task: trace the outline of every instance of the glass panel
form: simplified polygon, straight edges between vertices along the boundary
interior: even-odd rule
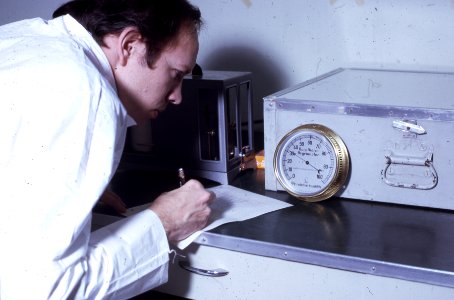
[[[238,118],[237,114],[238,90],[237,86],[227,88],[226,95],[227,98],[226,100],[227,110],[226,108],[228,130],[227,134],[228,152],[228,158],[232,159],[236,157],[238,153],[238,143],[239,141],[237,137],[238,135],[239,129],[237,126],[238,122],[237,118]]]
[[[199,125],[200,147],[201,160],[213,160],[218,161],[220,157],[218,123],[218,112],[217,89],[199,89],[198,92]]]

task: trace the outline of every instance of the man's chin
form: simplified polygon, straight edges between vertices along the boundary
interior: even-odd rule
[[[158,117],[159,113],[159,111],[155,110],[151,112],[150,115],[150,119],[156,119]]]

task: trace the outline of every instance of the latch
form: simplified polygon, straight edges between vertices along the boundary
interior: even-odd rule
[[[395,128],[405,132],[417,134],[417,135],[426,134],[426,131],[422,126],[418,125],[416,120],[394,120],[392,126]]]
[[[438,182],[438,178],[437,173],[433,165],[433,146],[426,143],[417,137],[427,133],[425,129],[420,125],[418,125],[416,120],[394,120],[392,124],[393,128],[402,131],[403,135],[401,141],[389,141],[385,155],[385,166],[381,172],[382,180],[388,185],[396,187],[426,190],[434,188]]]

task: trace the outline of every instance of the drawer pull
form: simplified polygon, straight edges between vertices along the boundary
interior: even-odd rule
[[[190,272],[201,275],[206,276],[213,277],[217,277],[226,276],[229,272],[223,269],[219,268],[211,270],[206,270],[198,268],[196,268],[190,265],[188,261],[179,261],[179,263],[180,267]]]

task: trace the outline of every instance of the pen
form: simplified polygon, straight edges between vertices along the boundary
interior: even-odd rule
[[[180,187],[184,185],[186,181],[185,178],[185,176],[183,168],[179,168],[178,171],[178,175],[179,179]]]

